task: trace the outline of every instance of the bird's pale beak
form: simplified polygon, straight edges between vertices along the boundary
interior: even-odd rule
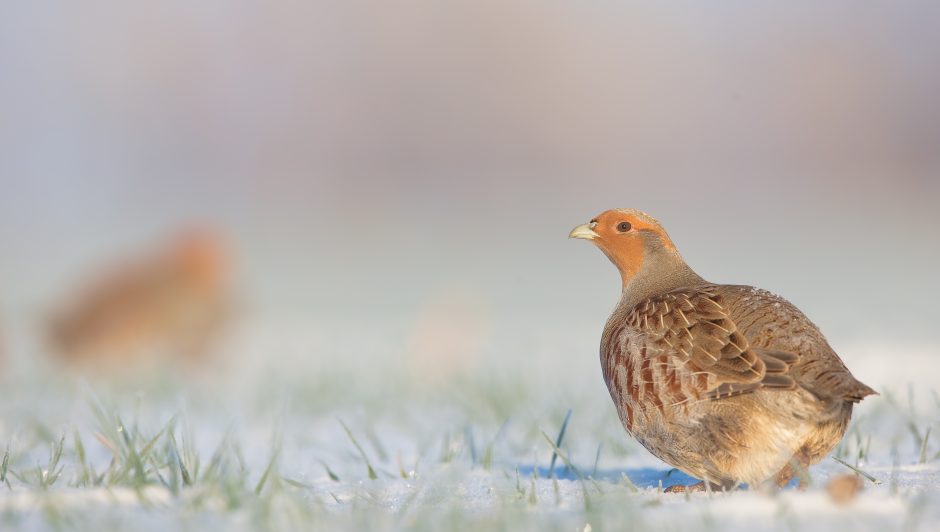
[[[592,224],[583,224],[574,228],[569,234],[569,238],[573,238],[584,239],[592,240],[601,236],[592,229]]]

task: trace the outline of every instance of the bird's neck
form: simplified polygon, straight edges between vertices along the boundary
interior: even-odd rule
[[[627,275],[622,270],[623,286],[620,307],[627,310],[631,309],[639,302],[650,297],[656,296],[678,288],[703,285],[708,283],[688,266],[677,252],[665,250],[660,250],[645,257],[642,265],[635,275]]]

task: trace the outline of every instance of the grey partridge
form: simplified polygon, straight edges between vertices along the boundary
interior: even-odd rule
[[[750,286],[713,284],[701,278],[686,263],[661,225],[646,213],[630,209],[609,210],[570,232],[570,237],[590,240],[613,262],[622,276],[622,296],[604,328],[600,349],[603,376],[625,429],[656,457],[703,482],[690,486],[672,486],[667,491],[704,489],[706,481],[713,488],[730,488],[743,483],[753,486],[772,482],[784,486],[797,474],[803,485],[805,469],[825,457],[844,435],[855,403],[876,392],[854,377],[817,328],[800,310],[783,298]]]
[[[205,354],[226,316],[229,299],[227,281],[227,258],[217,237],[207,231],[190,231],[152,257],[138,260],[96,280],[76,297],[70,305],[55,315],[49,325],[49,340],[54,353],[68,360],[98,369],[122,370],[137,363],[167,356],[189,358]]]

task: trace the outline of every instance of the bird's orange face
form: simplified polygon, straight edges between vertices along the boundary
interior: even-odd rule
[[[647,214],[631,209],[612,209],[602,213],[586,224],[581,225],[572,230],[568,237],[591,240],[609,258],[620,271],[624,284],[628,283],[639,271],[648,253],[661,249],[675,251],[675,246],[660,224]]]

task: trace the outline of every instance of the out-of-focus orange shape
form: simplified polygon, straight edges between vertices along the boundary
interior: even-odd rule
[[[855,500],[864,487],[862,479],[857,474],[843,474],[834,477],[830,480],[826,487],[828,493],[832,501],[839,505],[847,505]]]
[[[95,280],[50,321],[49,336],[54,353],[63,358],[96,368],[120,368],[147,360],[190,360],[203,357],[210,349],[228,313],[229,296],[228,259],[219,238],[211,232],[192,230],[182,235],[168,247],[149,257],[118,268],[111,273]]]
[[[410,333],[407,346],[407,366],[411,378],[431,387],[445,386],[455,379],[469,374],[480,365],[488,333],[488,325],[482,301],[471,291],[456,287],[451,287],[428,299],[419,313]]]

